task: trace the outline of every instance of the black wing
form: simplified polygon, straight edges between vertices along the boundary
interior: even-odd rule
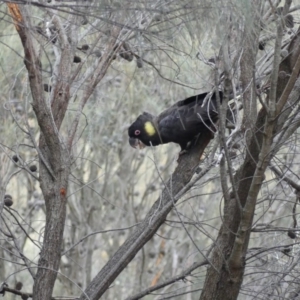
[[[207,128],[217,120],[217,114],[216,95],[208,96],[207,92],[202,94],[190,97],[184,100],[179,101],[163,112],[157,117],[157,122],[160,134],[164,142],[173,142],[178,143],[183,147],[197,135]],[[222,99],[222,94],[220,91],[220,99]]]

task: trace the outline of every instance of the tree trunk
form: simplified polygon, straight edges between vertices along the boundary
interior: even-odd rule
[[[61,54],[60,61],[58,78],[65,78],[56,84],[53,94],[53,99],[51,108],[44,95],[41,62],[37,54],[32,37],[31,32],[32,27],[27,9],[24,5],[8,4],[8,6],[24,48],[25,57],[24,61],[29,75],[29,81],[33,100],[32,104],[39,126],[41,132],[39,146],[36,146],[40,159],[40,185],[43,193],[46,206],[46,223],[42,250],[40,256],[38,267],[33,288],[33,300],[47,300],[51,298],[61,258],[61,250],[66,213],[68,178],[70,170],[70,155],[66,146],[60,135],[59,130],[65,115],[69,99],[69,91],[70,87],[69,83],[71,64],[70,46],[61,29],[61,41],[63,50]],[[27,133],[35,145],[34,137],[31,132]]]
[[[237,299],[242,285],[246,262],[245,260],[249,242],[257,197],[264,179],[264,173],[272,157],[272,145],[273,137],[278,133],[276,130],[280,114],[284,111],[284,106],[292,89],[290,89],[288,93],[284,94],[286,87],[290,86],[294,87],[299,71],[299,66],[294,62],[300,60],[299,41],[299,31],[298,34],[291,43],[289,49],[290,56],[281,63],[278,70],[276,72],[276,59],[274,62],[274,70],[277,75],[284,70],[288,75],[285,80],[281,80],[276,83],[274,96],[269,98],[267,110],[264,106],[258,114],[248,149],[244,163],[236,173],[235,178],[238,199],[234,198],[234,193],[227,204],[225,201],[224,210],[223,225],[221,226],[212,257],[211,262],[212,266],[208,269],[202,294],[200,298],[202,300],[214,299],[231,300]],[[279,42],[279,50],[282,46]],[[279,106],[280,102],[284,103]],[[286,4],[290,4],[288,0]]]

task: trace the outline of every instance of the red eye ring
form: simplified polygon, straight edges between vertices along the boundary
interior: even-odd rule
[[[140,133],[140,130],[135,130],[135,132],[134,132],[137,137]]]

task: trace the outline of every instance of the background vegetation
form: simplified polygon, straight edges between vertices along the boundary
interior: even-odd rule
[[[299,273],[298,202],[300,195],[299,172],[299,104],[300,38],[298,28],[299,1],[224,0],[220,1],[64,1],[1,1],[0,70],[1,100],[0,151],[0,292],[7,299],[102,299],[297,299],[300,291]],[[175,102],[185,97],[222,88],[225,95],[223,103],[219,108],[220,118],[218,131],[205,149],[209,137],[203,134],[195,148],[178,159],[179,147],[173,144],[137,151],[128,145],[127,128],[142,111],[157,114]],[[226,108],[233,111],[234,121],[225,127]]]

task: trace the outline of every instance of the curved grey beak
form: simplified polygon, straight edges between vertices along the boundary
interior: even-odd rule
[[[129,137],[129,142],[130,146],[136,149],[143,149],[146,145],[142,143],[139,139],[135,138]]]
[[[129,138],[129,143],[131,147],[136,148],[138,147],[138,139],[130,137]]]

